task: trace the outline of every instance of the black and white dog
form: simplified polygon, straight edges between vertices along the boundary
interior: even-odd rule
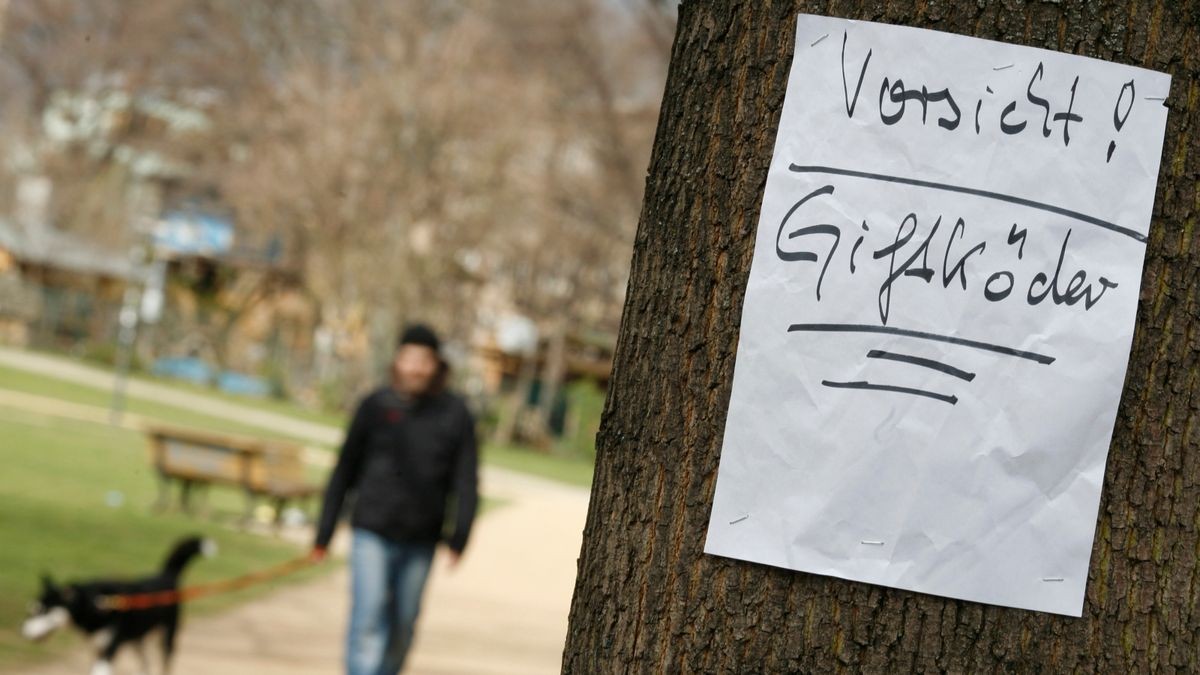
[[[180,576],[189,562],[199,555],[211,556],[216,553],[215,541],[199,537],[190,537],[177,543],[167,558],[160,572],[153,576],[131,581],[95,580],[57,585],[47,575],[42,578],[43,588],[39,598],[31,605],[29,618],[24,623],[22,632],[25,638],[36,641],[43,639],[67,624],[72,624],[90,637],[97,650],[96,660],[91,671],[92,675],[111,675],[113,657],[122,645],[131,644],[136,648],[144,671],[149,672],[149,664],[144,652],[143,642],[147,634],[157,629],[162,630],[163,673],[168,670],[179,622],[180,604],[128,610],[110,610],[99,607],[99,599],[106,596],[138,594],[174,590],[178,588]]]

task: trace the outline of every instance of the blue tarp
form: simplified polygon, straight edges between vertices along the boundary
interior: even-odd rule
[[[212,382],[214,375],[213,369],[201,359],[191,357],[159,358],[152,367],[152,373],[158,376],[188,381],[197,384],[207,385]]]
[[[193,357],[169,357],[156,360],[152,368],[152,373],[157,376],[185,381],[200,385],[214,385],[220,390],[232,394],[262,398],[269,397],[272,392],[271,384],[265,379],[231,371],[218,372],[203,360]]]
[[[230,252],[234,241],[234,228],[232,220],[208,213],[184,211],[172,211],[165,214],[155,227],[153,235],[154,243],[157,248],[179,254],[194,255],[218,255]]]
[[[268,397],[271,393],[270,383],[263,379],[230,371],[224,371],[217,377],[217,385],[220,390],[234,394],[262,398]]]

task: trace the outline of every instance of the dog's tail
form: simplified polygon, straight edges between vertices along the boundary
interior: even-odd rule
[[[163,565],[162,573],[166,576],[177,578],[191,561],[198,556],[202,555],[210,557],[216,554],[217,548],[215,541],[204,537],[194,536],[182,540],[175,545]]]

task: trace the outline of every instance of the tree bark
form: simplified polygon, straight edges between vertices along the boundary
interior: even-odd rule
[[[564,672],[976,672],[1045,670],[1052,672],[1200,672],[1200,285],[1200,189],[1200,2],[888,2],[684,2],[680,17],[637,237],[612,382],[597,443],[598,461],[563,662]],[[791,60],[797,11],[929,28],[1090,56],[1172,73],[1167,128],[1131,357],[1107,466],[1082,619],[964,602],[703,555],[756,223]]]

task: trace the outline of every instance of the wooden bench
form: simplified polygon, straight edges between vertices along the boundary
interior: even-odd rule
[[[160,477],[157,507],[169,507],[171,483],[180,483],[180,504],[184,511],[192,512],[191,495],[194,489],[219,484],[240,488],[246,496],[245,521],[250,522],[259,499],[266,498],[274,502],[277,525],[287,504],[292,501],[307,503],[320,492],[320,488],[307,480],[302,446],[287,442],[223,434],[178,427],[154,426],[146,429],[152,463]]]

